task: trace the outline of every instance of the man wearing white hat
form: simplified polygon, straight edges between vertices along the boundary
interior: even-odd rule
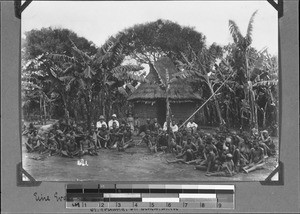
[[[106,125],[105,119],[103,115],[102,114],[99,118],[99,120],[96,124],[96,127],[97,129],[102,127],[102,125],[105,125],[106,129],[107,127],[107,123]]]
[[[108,123],[109,130],[110,129],[114,128],[113,127],[113,123],[115,122],[117,126],[118,129],[119,127],[119,123],[116,118],[117,118],[115,113],[114,115],[113,113],[112,118]]]

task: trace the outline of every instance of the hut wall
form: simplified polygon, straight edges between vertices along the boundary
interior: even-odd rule
[[[156,106],[154,103],[153,105],[144,103],[135,103],[134,106],[133,114],[138,117],[141,123],[141,124],[145,124],[147,119],[147,118],[151,118],[151,119],[156,117],[157,109],[156,111]]]
[[[175,119],[177,123],[181,120],[184,122],[187,118],[193,114],[196,109],[196,104],[191,102],[186,102],[188,103],[171,103],[170,107]]]

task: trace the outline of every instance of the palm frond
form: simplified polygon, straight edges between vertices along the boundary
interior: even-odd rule
[[[83,61],[87,62],[92,60],[92,57],[91,57],[83,51],[77,48],[77,47],[73,41],[71,40],[73,46],[72,48],[75,52],[76,53],[83,59]]]
[[[229,27],[230,33],[232,36],[235,43],[238,43],[243,40],[243,37],[238,26],[237,25],[233,20],[229,20]]]
[[[121,77],[124,77],[124,74],[128,74],[130,72],[134,72],[139,71],[143,69],[143,67],[138,65],[121,65],[116,67],[111,70],[112,75],[118,79]]]
[[[247,43],[247,47],[248,46],[252,43],[252,36],[253,26],[255,15],[256,15],[258,11],[256,10],[252,15],[250,19],[248,24],[247,33],[245,38]]]
[[[266,86],[276,86],[278,84],[278,80],[269,80],[267,81],[263,81],[257,82],[253,84],[253,87]]]
[[[73,63],[77,63],[77,61],[74,57],[70,57],[66,55],[62,54],[49,54],[48,57],[49,58],[56,61],[64,62]]]

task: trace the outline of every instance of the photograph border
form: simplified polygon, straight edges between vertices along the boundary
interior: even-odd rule
[[[299,79],[294,77],[299,75],[298,58],[299,54],[298,49],[299,45],[298,36],[298,18],[298,2],[290,1],[284,1],[284,16],[280,22],[282,26],[279,31],[284,43],[280,43],[281,56],[279,70],[285,69],[290,73],[283,75],[280,71],[280,80],[284,79],[283,83],[280,83],[281,100],[280,117],[280,158],[285,164],[284,186],[263,187],[257,182],[234,182],[237,190],[236,197],[237,199],[236,208],[233,212],[249,211],[253,212],[257,211],[280,212],[295,212],[299,211],[299,178],[299,121],[298,96],[299,90],[295,93],[289,93],[294,89],[299,87]],[[1,2],[1,82],[1,97],[2,105],[1,112],[2,152],[2,173],[2,186],[2,210],[5,212],[18,212],[26,210],[38,210],[44,212],[53,212],[53,207],[57,207],[57,212],[66,212],[65,208],[63,203],[59,205],[55,202],[45,203],[39,203],[35,201],[34,194],[38,191],[45,195],[52,191],[51,188],[56,187],[57,191],[63,194],[64,188],[63,182],[44,182],[38,187],[31,187],[21,188],[16,186],[17,183],[15,166],[20,163],[20,158],[12,153],[16,153],[16,147],[12,145],[17,138],[20,142],[20,136],[16,135],[16,129],[20,129],[20,122],[19,108],[16,104],[16,100],[14,96],[20,92],[20,87],[15,87],[16,80],[20,81],[19,77],[17,78],[20,67],[19,62],[16,66],[15,62],[20,61],[18,55],[18,48],[20,44],[15,44],[21,32],[17,29],[21,22],[13,16],[12,2]],[[288,143],[296,143],[287,147],[282,145],[282,138]],[[255,191],[259,192],[260,199],[255,199],[249,195],[255,195]],[[281,194],[279,198],[285,198],[284,203],[282,200],[278,201],[278,194]],[[290,105],[289,101],[295,101],[294,105]],[[214,210],[205,210],[205,212],[214,212]],[[258,203],[263,198],[265,203]],[[256,202],[256,207],[250,206]],[[212,182],[200,182],[208,184]],[[289,157],[289,155],[294,155],[294,157]]]

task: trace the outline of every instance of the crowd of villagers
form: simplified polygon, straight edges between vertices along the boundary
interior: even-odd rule
[[[195,165],[194,169],[205,171],[207,176],[225,176],[230,177],[240,172],[248,173],[257,169],[263,168],[267,158],[276,154],[275,145],[267,130],[259,131],[253,128],[251,132],[239,131],[231,131],[222,127],[212,132],[206,132],[200,129],[197,123],[192,119],[186,124],[178,124],[172,115],[169,130],[167,128],[167,122],[162,126],[158,123],[156,118],[151,119],[147,119],[146,124],[141,125],[138,118],[134,118],[130,115],[119,122],[115,114],[113,114],[110,120],[106,123],[104,116],[100,116],[95,128],[88,132],[83,131],[83,127],[76,125],[73,121],[68,124],[60,120],[54,124],[44,133],[41,127],[39,130],[31,123],[25,130],[23,134],[28,136],[26,146],[28,152],[37,152],[41,154],[49,153],[50,156],[55,155],[66,157],[81,157],[85,155],[97,156],[100,149],[116,149],[123,152],[127,148],[140,145],[148,148],[150,153],[162,152],[165,153],[174,153],[175,160],[167,160],[167,163],[178,163],[191,164]],[[132,140],[133,135],[142,137],[140,141]]]

